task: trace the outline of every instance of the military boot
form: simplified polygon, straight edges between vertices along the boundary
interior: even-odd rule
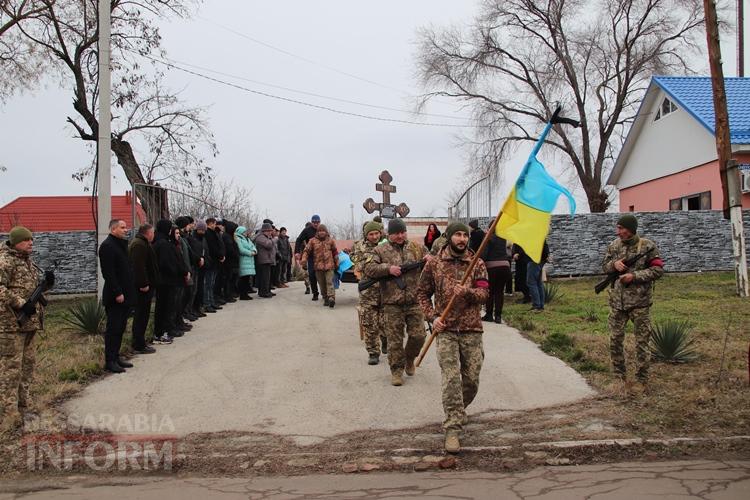
[[[415,368],[414,359],[412,359],[406,361],[405,369],[405,373],[410,376],[414,376],[415,374]]]
[[[311,290],[309,286],[307,286],[305,290],[305,294],[308,295],[311,293]]]
[[[403,385],[403,381],[402,376],[400,372],[395,372],[397,373],[392,373],[392,377],[391,382],[393,386],[401,386]]]
[[[459,435],[458,431],[454,430],[448,430],[445,434],[445,441],[444,448],[447,453],[455,454],[460,452],[460,446]]]
[[[377,365],[379,362],[379,355],[377,354],[370,354],[368,360],[368,365]]]
[[[381,353],[384,354],[388,354],[388,348],[387,337],[381,337]]]

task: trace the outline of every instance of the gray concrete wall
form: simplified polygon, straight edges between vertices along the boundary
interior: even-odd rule
[[[724,220],[720,211],[662,212],[635,213],[639,220],[639,233],[656,242],[665,262],[665,270],[669,272],[683,272],[733,270],[730,223]],[[601,260],[608,244],[615,238],[614,229],[620,214],[606,214],[553,215],[548,241],[554,261],[547,269],[550,276],[573,276],[599,274]],[[43,269],[51,268],[57,260],[55,293],[90,293],[96,291],[96,236],[94,231],[86,232],[59,232],[35,233],[34,260]],[[750,233],[750,211],[743,212],[746,231]],[[489,218],[480,220],[483,228],[489,226]],[[7,239],[7,235],[1,234],[0,241]]]
[[[639,221],[639,233],[655,242],[659,248],[665,263],[665,270],[669,272],[681,272],[733,270],[730,222],[723,219],[721,211],[674,211],[670,212],[658,212],[634,213]],[[553,276],[570,276],[600,274],[601,261],[608,244],[615,239],[615,224],[621,213],[606,213],[602,214],[553,215],[548,241],[554,262],[549,266],[548,273]],[[750,211],[745,210],[743,216],[746,233],[750,232]],[[482,227],[489,226],[489,219],[482,219]],[[750,238],[746,238],[746,243],[750,252]]]

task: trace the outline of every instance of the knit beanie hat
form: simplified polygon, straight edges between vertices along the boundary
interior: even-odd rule
[[[383,227],[380,223],[373,221],[368,221],[364,226],[363,230],[364,236],[367,236],[370,232],[375,231],[380,231],[382,232]]]
[[[398,218],[395,218],[388,221],[388,233],[389,235],[408,231],[407,230],[406,225],[403,220]]]
[[[471,221],[468,224],[470,228],[474,229],[478,229],[479,228],[479,224],[478,220],[475,219]]]
[[[470,234],[470,229],[466,224],[459,222],[453,222],[447,226],[445,233],[447,239],[450,240],[454,233],[458,231],[463,231]]]
[[[157,222],[156,227],[156,232],[165,235],[169,235],[172,227],[172,223],[171,221],[166,219],[162,219]]]
[[[261,231],[272,230],[273,230],[273,228],[272,224],[268,223],[263,223],[260,229]]]
[[[328,229],[327,228],[324,224],[319,224],[317,228],[317,232],[319,232],[324,231],[324,232],[328,233]]]
[[[638,223],[636,217],[630,214],[625,214],[619,218],[617,224],[629,230],[631,233],[636,234],[637,232]]]
[[[32,232],[28,229],[22,226],[17,226],[12,228],[9,234],[9,241],[11,246],[14,246],[24,241],[33,239]]]
[[[320,222],[321,220],[320,216],[316,214],[311,217],[311,222]]]
[[[207,225],[205,221],[203,220],[197,220],[196,223],[196,230],[201,231],[206,231],[207,229]]]

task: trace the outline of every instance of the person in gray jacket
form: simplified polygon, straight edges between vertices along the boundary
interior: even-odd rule
[[[273,240],[273,226],[269,223],[264,223],[259,234],[255,238],[254,242],[257,248],[256,263],[256,272],[258,292],[258,296],[264,298],[270,298],[276,295],[271,292],[271,267],[276,263],[276,246]]]

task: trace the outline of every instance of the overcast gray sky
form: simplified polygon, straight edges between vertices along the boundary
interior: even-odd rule
[[[165,79],[170,88],[182,90],[182,98],[192,104],[210,106],[208,116],[221,153],[211,162],[218,177],[253,189],[253,204],[264,214],[295,233],[311,214],[318,213],[326,220],[348,220],[352,202],[359,218],[365,197],[375,197],[374,185],[381,170],[389,169],[399,190],[392,201],[409,203],[413,215],[446,215],[445,198],[466,166],[464,152],[455,146],[458,129],[386,123],[345,116],[258,96],[172,70]],[[162,24],[163,45],[171,59],[253,80],[319,94],[395,108],[411,109],[412,103],[406,96],[420,93],[414,73],[416,29],[431,24],[438,26],[468,23],[476,12],[476,0],[382,0],[374,3],[345,0],[292,1],[212,0],[202,5],[195,18]],[[83,194],[83,185],[71,178],[71,173],[90,162],[89,152],[65,124],[65,117],[72,112],[71,92],[51,84],[30,95],[16,97],[0,109],[0,130],[3,136],[0,163],[9,169],[0,175],[0,205],[22,195]],[[297,94],[223,76],[212,75],[247,87],[346,111],[388,118],[415,120],[408,114],[358,106]],[[119,166],[113,161],[113,194],[122,194],[127,188]],[[730,42],[724,48],[725,74],[734,75],[734,45]],[[461,116],[455,104],[432,104],[427,112]],[[276,51],[247,37],[278,47],[317,64]],[[429,116],[431,122],[450,123],[459,121]],[[503,193],[516,175],[511,168]],[[516,162],[519,170],[526,153],[521,152]]]

